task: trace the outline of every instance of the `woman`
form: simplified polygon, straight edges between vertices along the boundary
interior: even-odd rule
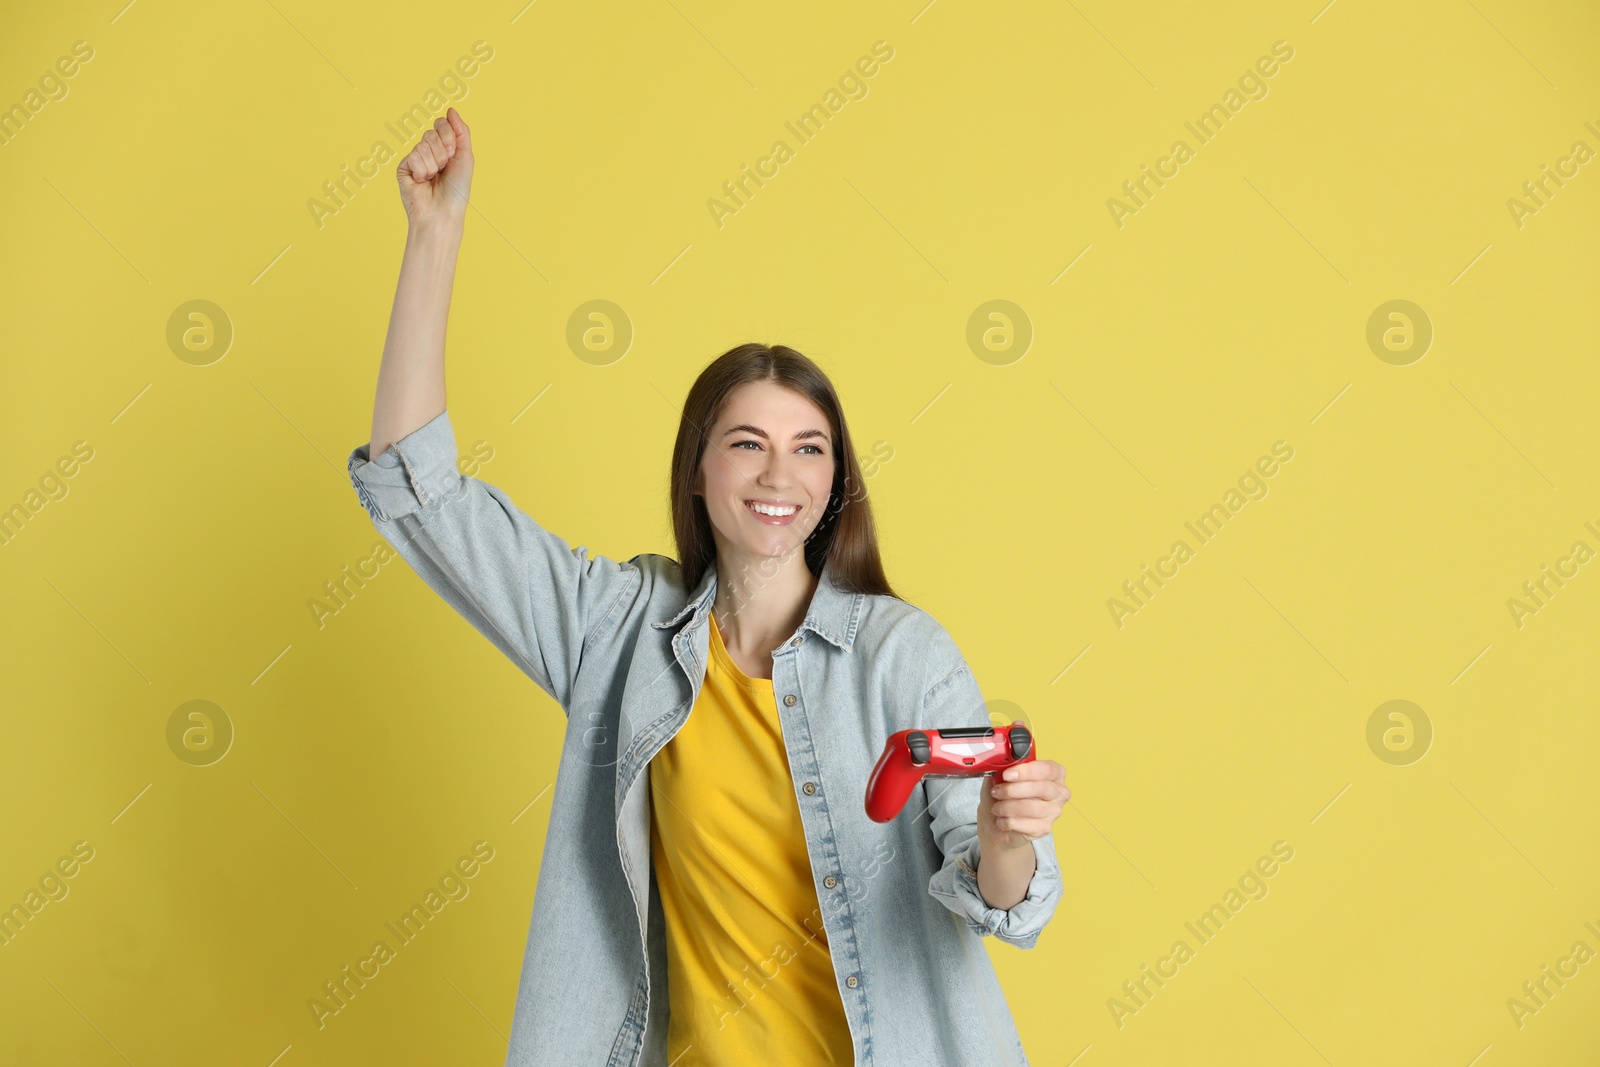
[[[379,377],[370,442],[351,452],[349,474],[378,530],[437,592],[559,703],[568,716],[511,1036],[507,1064],[1016,1064],[1027,1063],[981,936],[1031,948],[1062,893],[1050,828],[1068,796],[1060,764],[1039,759],[992,778],[923,780],[899,817],[880,825],[864,814],[864,786],[889,734],[901,729],[991,725],[978,687],[950,636],[931,616],[895,597],[884,576],[857,461],[833,387],[812,361],[785,347],[742,344],[710,364],[689,392],[673,454],[670,498],[680,561],[652,553],[614,562],[547,532],[494,485],[461,475],[445,401],[444,328],[474,162],[469,130],[451,107],[397,169],[410,228]]]

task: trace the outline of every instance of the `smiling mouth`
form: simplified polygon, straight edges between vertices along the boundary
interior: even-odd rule
[[[744,505],[747,511],[754,516],[757,520],[769,525],[786,525],[793,521],[800,511],[799,505],[771,505],[745,500]]]

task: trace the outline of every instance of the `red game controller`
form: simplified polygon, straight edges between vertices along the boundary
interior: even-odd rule
[[[970,727],[929,730],[903,730],[890,736],[868,782],[865,804],[868,817],[877,822],[888,822],[899,814],[916,785],[925,778],[966,778],[994,774],[1012,766],[1036,760],[1036,750],[1030,730],[1020,722],[1000,727]]]

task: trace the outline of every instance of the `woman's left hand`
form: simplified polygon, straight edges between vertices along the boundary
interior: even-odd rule
[[[1050,832],[1054,822],[1060,815],[1072,792],[1064,785],[1065,771],[1063,765],[1050,760],[1036,759],[1013,767],[987,778],[980,800],[977,822],[983,849],[987,851],[1019,848]]]

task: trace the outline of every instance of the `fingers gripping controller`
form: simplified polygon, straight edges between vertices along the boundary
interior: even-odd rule
[[[1037,759],[1035,742],[1028,728],[1020,722],[998,728],[976,727],[900,731],[890,736],[869,780],[866,795],[866,812],[873,821],[888,822],[900,813],[914,788],[925,778],[964,778],[995,774],[1011,766]]]

